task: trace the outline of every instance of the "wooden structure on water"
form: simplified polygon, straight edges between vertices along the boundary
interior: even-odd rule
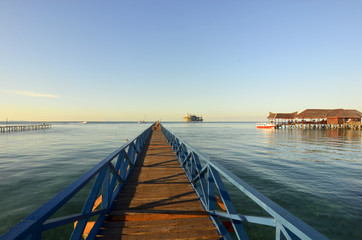
[[[297,115],[296,119],[300,121],[318,122],[322,124],[345,124],[355,122],[361,122],[362,114],[362,113],[356,110],[350,109],[307,109]]]
[[[362,113],[356,110],[352,109],[307,109],[299,113],[295,112],[291,113],[274,113],[270,112],[267,118],[268,120],[276,125],[276,128],[291,129],[299,128],[304,129],[362,129],[361,123]]]
[[[153,131],[149,145],[146,145],[143,154],[135,166],[124,189],[120,193],[115,201],[113,208],[105,220],[97,235],[97,239],[207,239],[219,239],[221,238],[195,192],[192,188],[173,151],[160,129],[157,129]]]
[[[38,130],[50,128],[52,126],[49,124],[39,124],[35,125],[12,125],[0,126],[0,132],[12,132],[23,131]]]
[[[362,130],[362,123],[360,123],[356,122],[358,123],[353,123],[335,124],[331,124],[311,123],[297,123],[277,124],[275,128],[278,129],[343,129],[358,130]]]

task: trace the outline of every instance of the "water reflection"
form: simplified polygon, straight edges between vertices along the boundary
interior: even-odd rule
[[[201,151],[209,154],[212,160],[217,161],[228,168],[241,178],[282,206],[290,211],[332,239],[362,239],[362,234],[358,226],[362,217],[361,201],[362,187],[362,182],[357,180],[362,174],[362,152],[361,148],[362,140],[362,132],[357,130],[327,130],[279,129],[275,130],[269,129],[256,129],[254,124],[241,124],[237,125],[230,125],[224,128],[220,125],[212,127],[213,131],[203,136],[202,132],[207,132],[208,126],[199,132],[197,128],[193,128],[193,137],[187,140],[192,144],[196,144]]]
[[[265,143],[271,146],[276,145],[287,147],[299,148],[301,149],[305,148],[312,152],[323,152],[327,150],[332,150],[334,155],[338,151],[343,152],[354,151],[361,152],[362,138],[361,131],[357,130],[308,130],[294,129],[292,130],[287,130],[265,131],[262,132],[265,139]]]

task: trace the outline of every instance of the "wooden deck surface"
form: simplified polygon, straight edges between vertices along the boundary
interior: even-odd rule
[[[173,151],[167,142],[162,132],[158,129],[153,131],[149,145],[145,146],[145,152],[141,156],[132,173],[125,187],[116,200],[113,209],[105,221],[99,232],[98,239],[221,239],[207,214],[204,210],[197,196],[188,181]]]

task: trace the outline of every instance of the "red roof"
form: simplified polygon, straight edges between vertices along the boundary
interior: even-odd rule
[[[288,113],[275,113],[269,112],[269,116],[266,118],[271,119],[294,119],[296,117],[297,113],[298,112]]]
[[[296,118],[311,118],[309,119],[316,118],[362,118],[362,113],[356,110],[346,109],[307,109],[297,115]]]

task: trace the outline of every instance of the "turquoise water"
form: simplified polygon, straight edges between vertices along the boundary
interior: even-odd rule
[[[362,239],[362,131],[350,130],[266,130],[256,129],[255,123],[207,123],[197,124],[175,123],[163,123],[167,128],[179,137],[197,148],[211,159],[223,165],[258,190],[331,239]],[[0,234],[5,232],[87,171],[98,162],[123,144],[143,131],[149,124],[125,123],[90,123],[86,124],[68,123],[53,124],[52,129],[44,130],[0,134]],[[237,206],[245,215],[249,211],[236,201]],[[255,234],[251,239],[265,239]],[[82,205],[82,200],[74,204]]]

